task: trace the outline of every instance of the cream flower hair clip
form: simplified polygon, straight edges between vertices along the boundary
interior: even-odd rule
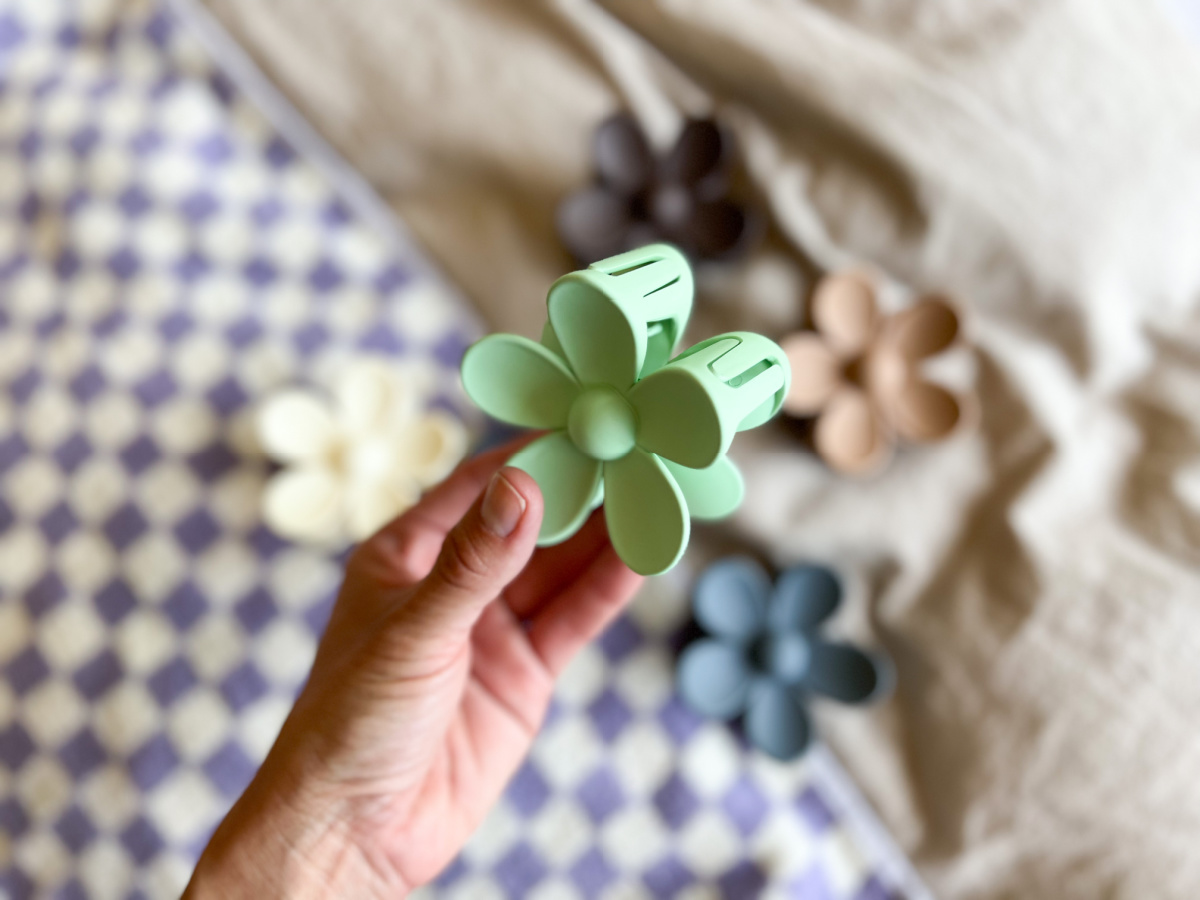
[[[463,457],[468,443],[466,429],[459,420],[440,410],[424,410],[420,378],[379,359],[359,359],[348,364],[335,381],[329,397],[302,388],[287,389],[268,399],[258,412],[256,424],[260,446],[267,455],[284,467],[269,479],[262,500],[264,521],[279,535],[295,541],[338,546],[363,539],[416,502],[422,490],[443,479]]]

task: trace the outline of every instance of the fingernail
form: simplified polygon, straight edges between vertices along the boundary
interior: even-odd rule
[[[507,537],[516,527],[525,511],[526,505],[525,499],[501,473],[497,472],[493,477],[486,491],[481,508],[481,517],[485,528],[498,537]]]

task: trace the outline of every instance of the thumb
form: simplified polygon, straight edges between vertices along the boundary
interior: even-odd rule
[[[536,482],[527,473],[512,467],[504,467],[495,473],[480,497],[463,518],[448,534],[432,571],[416,589],[403,611],[407,625],[416,625],[425,636],[465,636],[485,609],[524,568],[534,551],[542,516],[542,497]]]

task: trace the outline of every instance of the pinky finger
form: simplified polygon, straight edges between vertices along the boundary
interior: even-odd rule
[[[579,578],[539,611],[529,623],[527,635],[530,643],[552,676],[557,676],[585,644],[601,633],[626,606],[643,582],[643,578],[630,570],[620,559],[611,546],[607,546],[592,561]]]

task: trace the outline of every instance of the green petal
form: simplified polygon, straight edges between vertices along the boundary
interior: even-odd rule
[[[674,566],[686,547],[690,532],[690,521],[682,492],[660,459],[635,447],[627,456],[604,464],[605,498],[604,508],[610,539],[619,556],[635,572],[645,575],[661,574]]]
[[[583,385],[608,384],[623,392],[632,386],[645,367],[662,364],[682,333],[690,313],[694,288],[691,272],[683,255],[668,245],[649,245],[593,264],[589,269],[566,274],[551,287],[547,301],[550,324],[575,375]]]
[[[765,422],[780,409],[791,376],[786,357],[780,348],[765,337],[743,332],[722,335],[700,343],[636,384],[627,396],[639,414],[638,446],[691,468],[707,468],[726,452],[736,432]]]
[[[739,470],[728,457],[722,456],[708,468],[698,469],[685,467],[666,459],[662,460],[684,495],[690,515],[695,519],[710,520],[721,519],[733,513],[739,506],[744,496],[744,482]]]
[[[462,377],[465,390],[472,400],[491,416],[512,425],[535,428],[557,428],[565,426],[571,404],[579,392],[579,386],[563,362],[550,350],[533,341],[516,335],[496,334],[484,338],[467,350],[462,363]]]
[[[545,546],[562,542],[577,532],[595,505],[600,486],[601,464],[579,453],[565,432],[555,432],[541,438],[519,451],[507,463],[528,473],[538,484],[543,496],[544,513],[538,543]]]

